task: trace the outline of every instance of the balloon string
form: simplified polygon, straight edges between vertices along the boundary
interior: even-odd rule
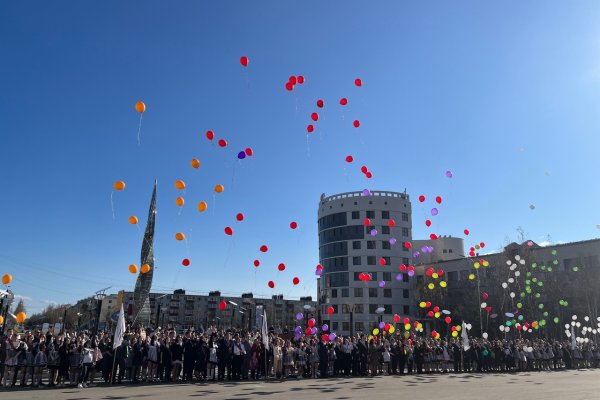
[[[114,206],[113,197],[114,191],[111,191],[110,200],[111,207],[113,220],[115,220],[115,215]]]
[[[141,144],[141,128],[142,124],[143,112],[140,116],[139,125],[137,135],[138,146],[142,145]]]
[[[310,149],[309,140],[309,136],[307,133],[306,137],[307,147],[307,158],[310,158]]]

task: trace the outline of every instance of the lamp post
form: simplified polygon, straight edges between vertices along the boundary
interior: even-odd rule
[[[350,337],[353,337],[354,331],[354,320],[353,316],[355,309],[355,304],[351,303],[346,303],[348,310],[350,314]]]
[[[229,304],[233,306],[232,309],[230,325],[230,329],[233,330],[233,323],[234,323],[236,307],[238,307],[238,304],[232,301],[228,301]]]
[[[94,334],[97,334],[99,324],[99,320],[101,315],[101,307],[103,299],[106,297],[106,290],[110,289],[110,287],[107,287],[96,292],[94,296],[96,300],[96,316],[94,326]]]
[[[8,310],[10,306],[14,299],[14,295],[10,289],[5,291],[0,289],[0,314],[3,318],[3,323],[0,329],[0,337],[4,333],[4,329],[7,323],[7,316]]]
[[[169,294],[165,294],[155,298],[155,301],[158,302],[157,306],[157,310],[155,319],[157,327],[158,326],[162,326],[159,321],[161,314],[160,315],[161,307],[162,302],[159,302],[157,301],[167,296]]]
[[[385,310],[385,308],[383,307],[378,307],[375,311],[378,316],[378,323],[380,324],[382,321],[382,315]],[[380,330],[380,335],[382,335],[381,328]],[[379,330],[379,326],[378,324],[378,328]]]

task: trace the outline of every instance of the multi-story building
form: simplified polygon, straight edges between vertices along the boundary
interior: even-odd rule
[[[414,312],[412,291],[415,285],[408,277],[407,271],[401,273],[398,267],[402,264],[408,266],[411,262],[411,250],[404,244],[412,239],[411,205],[408,193],[364,190],[320,197],[318,212],[319,258],[323,269],[319,285],[319,304],[322,322],[329,324],[331,330],[343,335],[369,331],[381,319],[391,323],[394,314],[409,316]],[[362,274],[369,274],[369,281],[359,279]],[[333,314],[328,314],[329,307],[333,307]]]

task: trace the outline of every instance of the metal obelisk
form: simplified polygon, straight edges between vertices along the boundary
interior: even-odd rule
[[[155,226],[156,208],[156,199],[157,183],[155,180],[152,197],[149,209],[148,218],[147,222],[141,250],[141,254],[140,267],[147,263],[150,267],[148,272],[139,274],[135,285],[134,298],[133,323],[136,324],[148,325],[151,313],[149,303],[149,295],[151,287],[155,262],[153,244]]]

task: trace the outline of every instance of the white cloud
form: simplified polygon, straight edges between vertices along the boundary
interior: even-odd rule
[[[23,300],[24,302],[28,301],[32,301],[33,299],[30,297],[23,295],[15,294],[14,296],[15,300]]]
[[[46,300],[42,300],[41,302],[47,304],[58,304],[58,302],[51,300],[50,300],[44,299]]]

